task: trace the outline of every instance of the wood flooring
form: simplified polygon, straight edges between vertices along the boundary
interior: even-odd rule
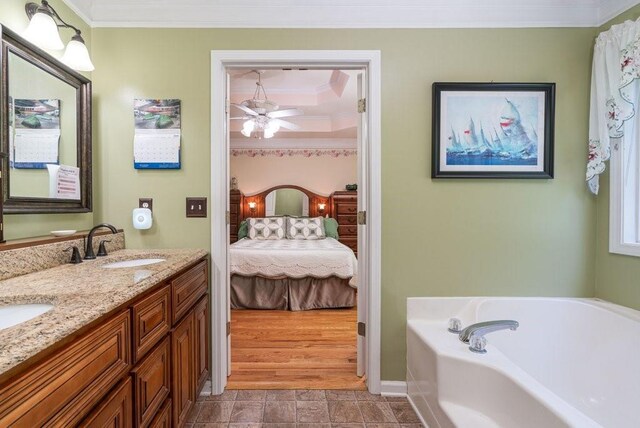
[[[357,311],[355,307],[350,309],[330,309],[305,311],[231,310],[231,375],[228,379],[227,389],[337,389],[366,390],[365,379],[356,376],[356,359]]]

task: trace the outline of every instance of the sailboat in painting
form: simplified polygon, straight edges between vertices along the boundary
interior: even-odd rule
[[[452,126],[446,149],[447,165],[536,165],[538,156],[538,139],[535,129],[531,126],[529,132],[525,128],[525,124],[518,108],[511,100],[505,99],[503,107],[499,115],[490,126],[485,128],[485,124],[481,122],[477,124],[473,117],[469,117],[469,122],[467,127],[458,131]]]

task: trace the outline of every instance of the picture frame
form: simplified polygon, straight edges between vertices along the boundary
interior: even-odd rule
[[[553,179],[554,150],[555,83],[456,83],[434,82],[433,87],[432,178],[530,178]]]

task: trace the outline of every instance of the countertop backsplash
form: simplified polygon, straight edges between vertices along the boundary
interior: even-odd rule
[[[51,268],[68,263],[71,258],[71,251],[65,251],[68,247],[77,246],[80,250],[81,255],[84,256],[84,238],[77,238],[79,239],[48,243],[10,250],[0,251],[0,280],[4,280],[15,277]],[[108,252],[118,251],[125,248],[125,240],[124,231],[119,233],[106,235],[94,236],[93,243],[94,251],[97,252],[99,244],[102,239],[111,241],[105,244]]]

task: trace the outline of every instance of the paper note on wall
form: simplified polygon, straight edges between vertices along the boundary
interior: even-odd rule
[[[49,174],[49,197],[57,199],[65,199],[80,200],[80,181],[79,177],[80,169],[77,167],[62,165],[54,165],[48,164],[47,167]]]

